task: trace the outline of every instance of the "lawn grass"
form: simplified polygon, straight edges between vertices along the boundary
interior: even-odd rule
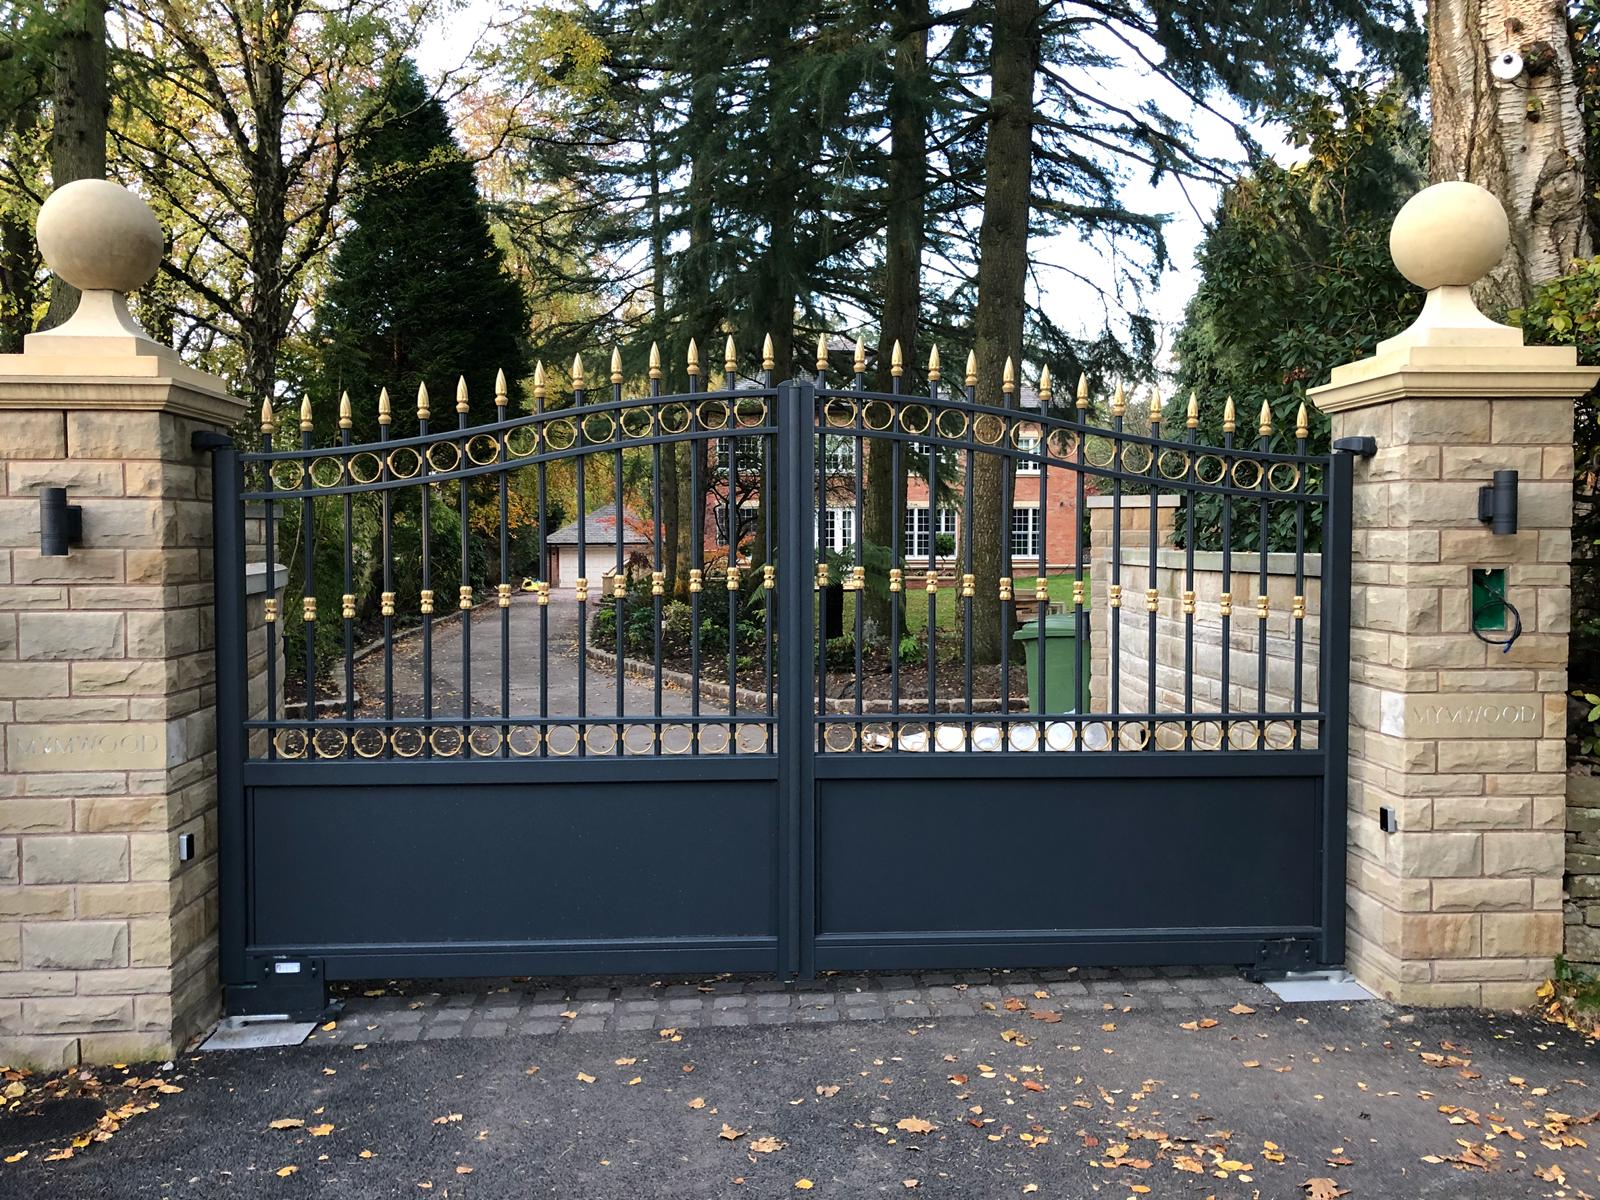
[[[905,595],[907,633],[918,634],[925,630],[928,623],[928,594],[919,582],[914,586],[908,585]],[[947,586],[940,591],[938,598],[938,628],[942,631],[953,631],[959,627],[960,604],[957,589]],[[1048,590],[1051,603],[1071,605],[1073,576],[1069,573],[1048,576]],[[854,630],[856,594],[847,592],[844,597],[844,630],[828,630],[830,637]],[[1026,598],[1031,611],[1036,576],[1027,576],[1014,579],[1014,594],[1020,598]],[[1087,586],[1089,574],[1086,569],[1083,577]]]

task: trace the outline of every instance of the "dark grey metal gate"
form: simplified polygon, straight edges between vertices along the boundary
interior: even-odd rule
[[[615,357],[608,392],[589,393],[576,365],[570,401],[514,416],[502,390],[494,423],[433,429],[423,393],[415,435],[391,438],[388,396],[380,398],[379,440],[316,448],[304,413],[297,445],[265,413],[259,450],[215,438],[221,964],[230,1012],[312,1011],[328,980],[382,977],[732,971],[794,977],[832,970],[1101,963],[1335,964],[1342,961],[1350,482],[1347,457],[1308,455],[1303,417],[1290,452],[1276,450],[1269,422],[1243,444],[1202,445],[1192,415],[1183,437],[1128,430],[1118,394],[1108,423],[1092,422],[1086,397],[1056,409],[1045,377],[1034,405],[990,406],[941,384],[935,355],[920,393],[867,391],[860,351],[849,387],[828,386],[825,352],[814,379],[775,385],[770,357],[752,381],[738,378],[731,347],[722,387],[663,396],[656,368],[647,395],[628,395]],[[293,697],[282,693],[284,614],[269,597],[247,621],[247,562],[276,560],[292,513],[305,579],[343,578],[335,605],[309,585],[294,602],[305,656]],[[1011,636],[1019,608],[1057,600],[1079,647],[1068,704],[1054,703],[1040,621],[1035,699],[1023,698]],[[988,459],[1009,510],[1025,475],[1039,502],[1014,522],[982,600],[974,491]],[[867,463],[878,453],[927,496],[925,519],[898,492],[888,547],[863,540]],[[1123,518],[1137,511],[1158,525],[1163,494],[1180,497],[1180,545],[1129,565]],[[355,508],[376,521],[378,598],[364,620]],[[1083,515],[1091,495],[1108,497],[1111,545],[1093,581]],[[1072,500],[1071,566],[1050,562],[1048,489]],[[578,511],[570,552],[547,526],[548,496],[569,487]],[[513,539],[535,532],[539,578],[517,583]],[[330,669],[313,656],[317,623],[331,622],[343,649]],[[1002,623],[998,664],[972,651],[983,619]],[[865,598],[887,588],[888,632],[868,628]],[[689,526],[675,546],[660,515],[676,507]],[[1308,571],[1307,538],[1321,528],[1320,580]],[[536,531],[512,517],[522,494],[534,497]],[[1214,602],[1195,593],[1208,568],[1224,582]],[[471,582],[497,554],[487,605]],[[460,534],[437,556],[441,507]],[[1214,649],[1222,686],[1196,693]],[[1234,613],[1233,587],[1245,576],[1259,590]],[[1085,660],[1091,643],[1107,647],[1101,679]],[[362,624],[375,636],[370,659],[356,653]],[[1031,585],[1012,573],[1026,554],[1036,563]],[[961,534],[953,549],[935,530],[948,519]],[[316,529],[343,529],[342,542],[318,544]],[[422,586],[401,596],[396,571]],[[1196,547],[1215,527],[1216,552]]]

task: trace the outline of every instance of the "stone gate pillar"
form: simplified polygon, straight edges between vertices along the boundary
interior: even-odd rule
[[[1405,206],[1391,232],[1391,252],[1403,274],[1430,293],[1417,323],[1379,346],[1374,357],[1340,367],[1311,397],[1332,419],[1334,442],[1371,437],[1377,451],[1355,465],[1348,822],[1348,962],[1367,987],[1405,1003],[1507,1006],[1528,1003],[1561,947],[1567,657],[1569,620],[1574,400],[1594,383],[1597,372],[1577,365],[1573,348],[1524,346],[1520,331],[1492,323],[1475,309],[1468,289],[1501,259],[1508,235],[1505,214],[1494,196],[1474,185],[1450,182],[1426,189]],[[1509,646],[1491,644],[1474,633],[1473,568],[1501,569],[1522,630]],[[1501,470],[1517,471],[1517,532],[1497,533],[1479,519],[1479,489]],[[1484,632],[1483,638],[1507,640],[1516,624]]]
[[[38,242],[51,269],[83,290],[81,307],[68,324],[26,340],[24,353],[0,358],[0,735],[0,1063],[41,1066],[171,1056],[218,1011],[210,472],[206,459],[190,448],[195,430],[230,428],[244,410],[220,379],[191,369],[145,335],[128,313],[125,296],[151,279],[161,256],[162,233],[143,201],[105,181],[79,181],[57,190],[40,210]],[[81,506],[81,541],[58,556],[41,553],[41,488],[65,487],[67,504]]]

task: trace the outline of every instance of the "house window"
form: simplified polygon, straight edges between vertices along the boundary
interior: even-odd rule
[[[854,472],[856,461],[856,439],[847,437],[824,436],[824,461],[825,471],[829,474],[846,474]]]
[[[904,555],[907,560],[927,559],[931,548],[937,552],[937,546],[929,540],[933,534],[944,534],[954,537],[957,529],[958,514],[956,508],[942,507],[935,511],[930,530],[929,510],[926,506],[906,508],[905,517],[904,542]]]
[[[1030,558],[1038,558],[1040,553],[1040,513],[1038,507],[1014,507],[1012,511],[1011,530],[1011,550],[1013,557]]]
[[[1041,438],[1037,435],[1019,435],[1016,440],[1017,449],[1024,455],[1039,455],[1041,451]],[[1016,462],[1016,475],[1040,475],[1042,465],[1038,458],[1018,458]]]
[[[755,533],[759,525],[760,515],[759,505],[745,504],[738,508],[738,537],[741,542]],[[716,530],[716,544],[727,545],[727,506],[724,502],[713,505],[713,513]]]
[[[836,552],[844,552],[855,544],[855,511],[850,508],[830,508],[825,510],[824,543],[826,549]]]
[[[740,476],[759,475],[763,469],[763,437],[758,435],[738,438],[738,458]],[[730,439],[723,438],[716,442],[715,472],[719,476],[726,476],[730,452]]]

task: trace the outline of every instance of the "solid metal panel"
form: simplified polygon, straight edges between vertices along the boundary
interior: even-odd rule
[[[419,787],[253,788],[250,794],[253,911],[252,946],[417,945],[456,942],[624,941],[657,938],[776,936],[773,848],[776,836],[776,799],[773,784],[638,783],[624,784]]]
[[[1264,937],[1312,937],[1318,932],[1314,927],[1269,930],[1206,930],[1163,929],[1141,934],[1075,930],[1039,931],[986,931],[958,934],[831,934],[818,937],[816,957],[819,970],[937,970],[1026,968],[1048,966],[1233,965],[1253,962]]]
[[[936,784],[886,780],[822,782],[818,791],[819,934],[949,931],[1093,930],[1106,931],[1203,930],[1227,927],[1277,930],[1318,925],[1320,779],[1210,778],[1183,782],[1139,777],[1132,762],[1127,776],[1109,779],[1011,780],[998,771],[965,778],[953,775]],[[1182,961],[1153,951],[1151,962]]]

